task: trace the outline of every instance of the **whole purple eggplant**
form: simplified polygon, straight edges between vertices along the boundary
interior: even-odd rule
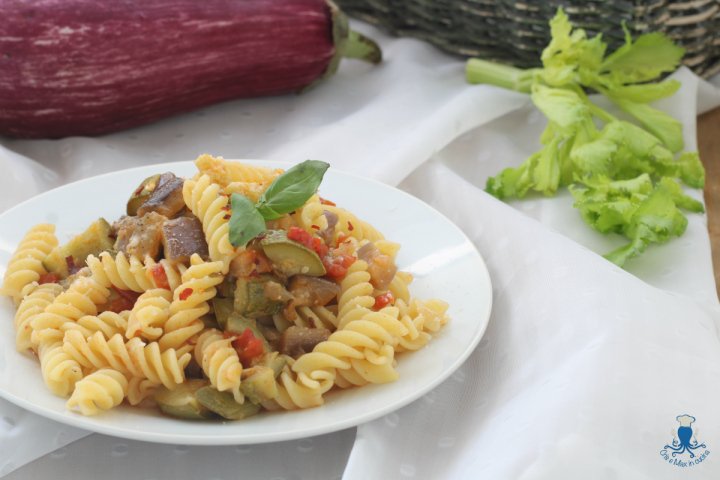
[[[75,135],[96,135],[122,130],[231,99],[283,94],[302,90],[322,77],[333,74],[342,55],[360,57],[377,63],[381,58],[374,42],[348,30],[346,16],[325,0],[28,0],[19,2],[0,2],[0,133],[20,138],[54,138]]]

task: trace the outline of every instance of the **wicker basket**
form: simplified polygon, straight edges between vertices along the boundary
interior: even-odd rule
[[[686,49],[686,55],[682,62],[700,76],[707,77],[720,70],[720,0],[597,0],[593,1],[491,0],[334,0],[346,13],[382,27],[397,35],[414,37],[426,40],[449,52],[525,67],[540,66],[540,54],[550,40],[549,22],[559,6],[563,8],[574,25],[583,28],[592,36],[600,32],[612,51],[624,43],[624,35],[621,25],[624,20],[633,37],[650,32],[662,32]]]

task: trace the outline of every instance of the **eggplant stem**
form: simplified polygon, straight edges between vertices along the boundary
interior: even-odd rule
[[[382,53],[380,48],[375,41],[355,31],[350,30],[348,38],[348,42],[345,50],[343,56],[347,58],[356,58],[374,64],[379,64],[382,60]]]

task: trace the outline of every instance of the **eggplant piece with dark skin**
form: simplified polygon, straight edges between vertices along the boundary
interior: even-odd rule
[[[382,291],[386,290],[397,272],[397,268],[392,259],[388,256],[381,253],[372,242],[370,242],[357,250],[357,256],[359,260],[365,261],[368,265],[367,272],[371,275],[370,282],[375,289]]]
[[[283,333],[280,342],[279,349],[280,353],[293,357],[297,357],[306,353],[312,352],[316,345],[327,340],[331,334],[330,330],[291,326]]]
[[[341,287],[336,283],[323,278],[303,275],[296,275],[291,278],[288,289],[293,298],[287,303],[283,309],[283,313],[288,320],[294,321],[298,318],[294,308],[301,306],[325,306],[341,292]]]
[[[173,173],[169,172],[161,175],[155,187],[152,192],[141,206],[137,209],[137,215],[141,217],[150,212],[155,212],[169,218],[173,216],[185,207],[185,203],[182,195],[184,179],[176,177]]]
[[[166,217],[155,212],[151,212],[135,222],[135,227],[129,240],[123,248],[120,248],[119,241],[116,245],[116,251],[122,251],[127,255],[134,255],[143,260],[148,256],[157,261],[160,250],[163,223],[167,221]],[[118,232],[118,242],[121,236]]]
[[[197,217],[182,217],[167,221],[162,224],[162,235],[161,239],[164,251],[165,258],[171,262],[176,263],[184,263],[188,262],[191,256],[196,253],[204,260],[210,260],[208,245],[202,228],[202,224]]]
[[[339,221],[339,216],[335,213],[324,210],[323,213],[326,219],[328,225],[326,229],[316,232],[316,235],[324,241],[325,245],[330,246],[334,244],[334,239],[335,227]]]

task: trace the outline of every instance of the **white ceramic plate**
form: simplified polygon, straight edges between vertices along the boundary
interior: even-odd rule
[[[30,411],[73,426],[109,435],[144,441],[203,445],[260,443],[294,439],[333,432],[378,418],[410,403],[440,384],[462,364],[480,341],[489,320],[492,296],[491,282],[483,260],[469,239],[445,217],[418,199],[386,185],[346,173],[328,170],[319,193],[378,228],[389,239],[403,244],[397,259],[398,267],[416,276],[410,288],[412,296],[424,299],[435,297],[449,302],[452,319],[423,350],[397,355],[400,379],[392,384],[373,385],[325,394],[325,406],[300,411],[264,413],[243,421],[183,421],[162,416],[157,410],[136,408],[124,405],[90,418],[65,409],[66,400],[54,396],[45,387],[36,356],[16,352],[14,325],[15,310],[9,297],[0,297],[0,396]],[[192,162],[179,162],[131,169],[83,180],[40,195],[0,215],[0,269],[4,270],[20,240],[31,226],[45,221],[57,225],[56,233],[62,245],[70,238],[66,234],[80,233],[93,221],[102,216],[111,222],[124,213],[126,199],[143,179],[156,173],[171,171],[180,176],[189,176],[197,172]],[[288,169],[291,163],[244,160],[248,163]]]

